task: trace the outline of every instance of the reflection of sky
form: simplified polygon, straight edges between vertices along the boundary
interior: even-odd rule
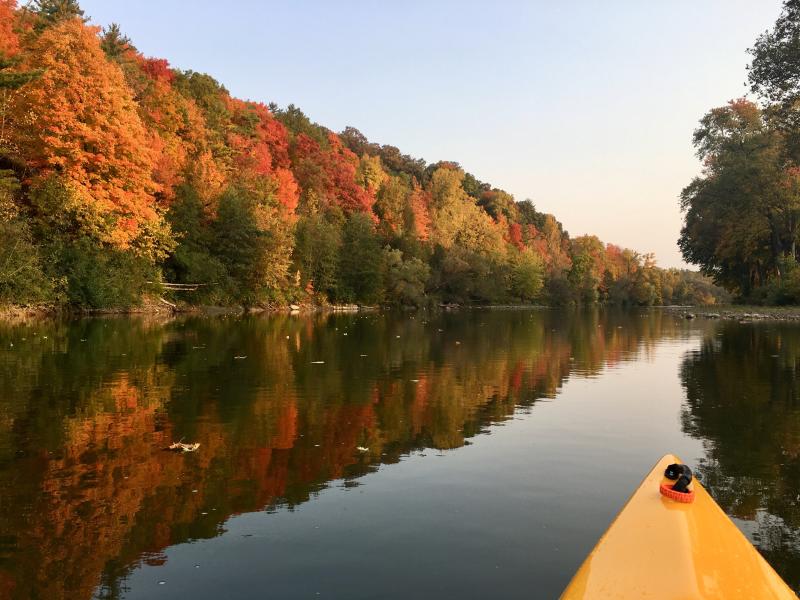
[[[338,131],[353,124],[375,141],[399,146],[403,151],[430,161],[456,160],[478,176],[523,198],[531,197],[542,210],[555,213],[571,234],[597,233],[602,239],[643,251],[655,251],[664,266],[680,263],[676,242],[680,227],[678,194],[699,168],[691,147],[691,133],[704,112],[744,93],[746,49],[777,17],[781,0],[727,0],[644,2],[638,0],[551,2],[355,2],[295,2],[140,0],[81,0],[82,7],[102,26],[116,20],[145,55],[169,58],[177,67],[209,72],[238,96],[285,105],[294,101],[318,122]]]
[[[647,351],[589,377],[572,374],[555,399],[539,401],[531,408],[473,438],[469,446],[450,451],[424,450],[360,479],[357,487],[345,488],[339,480],[293,511],[281,509],[272,514],[252,513],[233,517],[226,523],[224,536],[168,548],[165,566],[139,568],[130,576],[131,598],[184,597],[196,598],[247,597],[259,589],[269,598],[317,597],[355,598],[388,597],[485,597],[529,598],[534,588],[539,598],[556,597],[636,485],[661,455],[672,451],[692,465],[703,454],[700,441],[683,436],[679,415],[684,395],[678,375],[684,355],[698,346],[700,332],[684,329],[686,336],[658,341]]]

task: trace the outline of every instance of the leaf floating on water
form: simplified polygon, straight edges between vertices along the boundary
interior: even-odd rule
[[[182,442],[174,442],[167,448],[172,451],[187,452],[192,452],[196,451],[199,447],[201,443],[191,443],[187,444]]]

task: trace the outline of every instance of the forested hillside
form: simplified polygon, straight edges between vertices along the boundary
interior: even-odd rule
[[[653,256],[603,243],[595,236],[570,237],[553,215],[540,213],[529,199],[519,203],[508,193],[467,173],[454,162],[429,163],[406,155],[393,146],[370,143],[355,127],[336,133],[310,120],[300,109],[237,99],[208,74],[172,69],[166,59],[143,56],[116,24],[103,30],[91,25],[75,0],[37,0],[22,8],[13,0],[0,2],[0,304],[45,304],[95,308],[133,306],[147,297],[163,296],[190,304],[283,305],[289,302],[423,305],[432,302],[486,302],[678,304],[714,302],[720,291],[694,272],[658,269]],[[180,292],[165,290],[163,283],[192,284]]]

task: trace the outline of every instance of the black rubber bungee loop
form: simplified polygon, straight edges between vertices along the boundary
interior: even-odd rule
[[[687,465],[674,463],[668,466],[665,471],[665,477],[676,482],[671,489],[680,493],[688,493],[689,491],[688,487],[691,482],[693,477],[691,469]]]

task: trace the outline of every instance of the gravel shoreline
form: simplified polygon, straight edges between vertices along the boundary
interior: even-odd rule
[[[710,319],[733,320],[741,322],[768,321],[800,321],[800,307],[796,306],[784,307],[754,306],[711,306],[707,307],[664,307],[664,310],[672,312],[686,319]]]

